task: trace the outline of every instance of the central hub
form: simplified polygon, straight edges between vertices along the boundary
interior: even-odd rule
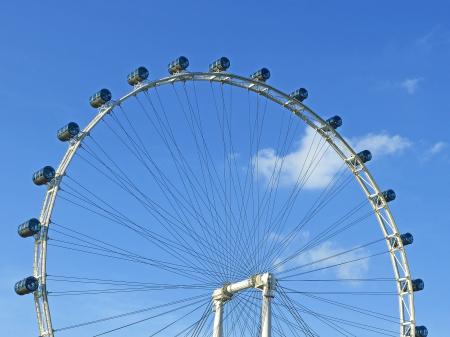
[[[245,289],[254,288],[262,290],[265,296],[272,296],[272,292],[276,286],[276,279],[272,273],[256,274],[245,280],[239,282],[227,284],[220,288],[217,288],[213,293],[212,298],[214,302],[219,302],[223,303],[231,299],[234,294]]]
[[[271,337],[271,300],[273,297],[273,292],[276,286],[276,279],[272,273],[264,273],[255,275],[245,280],[239,282],[227,284],[220,288],[215,289],[212,295],[213,305],[213,309],[215,313],[213,332],[213,337],[223,337],[223,329],[222,325],[223,315],[223,304],[231,299],[234,294],[243,290],[253,288],[261,290],[263,295],[262,297],[261,320],[261,337]]]

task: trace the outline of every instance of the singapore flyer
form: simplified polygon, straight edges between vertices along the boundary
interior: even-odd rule
[[[141,65],[126,77],[132,91],[115,100],[108,89],[101,89],[90,97],[90,106],[98,111],[85,127],[71,121],[57,131],[57,139],[68,144],[67,151],[56,168],[45,166],[33,174],[33,183],[47,187],[40,217],[28,220],[19,227],[19,236],[35,238],[33,274],[17,283],[15,288],[18,295],[33,293],[40,336],[57,336],[73,330],[84,335],[131,334],[135,336],[150,322],[154,335],[197,336],[267,336],[287,334],[317,336],[336,332],[346,335],[365,333],[426,337],[427,329],[414,323],[414,293],[425,288],[422,279],[411,277],[405,247],[413,243],[412,234],[399,231],[388,206],[397,196],[393,189],[380,189],[367,167],[373,156],[368,148],[358,152],[336,131],[344,123],[340,116],[322,117],[303,103],[308,98],[308,89],[300,88],[289,94],[269,85],[270,71],[264,67],[245,77],[228,72],[230,60],[224,56],[211,63],[207,72],[188,71],[189,58],[181,56],[168,64],[169,76],[149,81],[149,71]],[[90,313],[89,304],[105,295],[113,294],[117,304],[126,305],[130,297],[152,305],[105,317]],[[83,313],[83,321],[73,321],[74,311]],[[377,324],[368,323],[367,318],[376,318]]]
[[[450,221],[448,212],[450,179],[449,104],[447,98],[450,49],[449,4],[442,2],[338,2],[254,0],[137,1],[15,2],[5,0],[0,11],[3,51],[0,55],[2,129],[0,133],[3,233],[0,240],[3,258],[0,267],[0,336],[73,337],[414,337],[445,336],[450,312],[449,291],[441,284],[448,276]]]

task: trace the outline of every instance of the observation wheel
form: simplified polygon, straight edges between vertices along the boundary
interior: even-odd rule
[[[379,188],[366,166],[373,157],[369,149],[353,148],[336,130],[343,125],[340,116],[323,118],[303,103],[309,93],[304,87],[288,94],[269,85],[270,71],[264,67],[247,78],[227,72],[231,61],[223,57],[210,64],[208,72],[188,72],[189,60],[180,56],[168,65],[170,76],[150,81],[148,69],[140,67],[128,75],[127,80],[133,89],[124,96],[113,101],[110,90],[104,89],[91,96],[90,103],[96,112],[84,128],[72,121],[57,132],[58,139],[69,145],[56,169],[47,165],[33,174],[33,183],[47,187],[40,216],[24,222],[18,229],[19,236],[34,238],[33,274],[16,283],[15,290],[19,295],[33,294],[40,336],[331,336],[373,336],[377,335],[427,337],[427,329],[415,323],[414,294],[424,288],[423,280],[411,277],[405,247],[413,242],[413,235],[399,231],[389,208],[396,196],[393,190]]]

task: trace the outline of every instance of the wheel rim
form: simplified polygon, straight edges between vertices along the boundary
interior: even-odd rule
[[[167,85],[195,81],[219,83],[236,87],[255,93],[292,112],[320,135],[349,168],[365,194],[369,203],[373,206],[375,215],[385,238],[388,247],[392,266],[397,285],[397,294],[399,303],[400,335],[405,335],[409,329],[414,330],[414,310],[413,291],[411,283],[407,282],[408,288],[406,292],[401,289],[401,280],[410,280],[409,268],[405,251],[401,243],[396,249],[391,250],[391,237],[398,237],[399,232],[388,205],[383,203],[381,207],[377,205],[377,199],[381,192],[372,176],[364,164],[355,158],[356,153],[344,139],[333,129],[328,128],[326,122],[309,108],[300,102],[292,99],[286,94],[266,84],[228,73],[181,73],[155,81],[142,84],[137,86],[129,93],[118,100],[99,109],[98,113],[88,124],[77,139],[73,140],[56,171],[56,177],[47,191],[40,218],[42,229],[41,240],[36,241],[34,260],[34,276],[40,280],[41,290],[35,294],[35,301],[40,334],[53,336],[53,326],[49,306],[46,286],[47,244],[47,233],[53,213],[53,209],[60,185],[73,158],[91,131],[114,109],[119,107],[129,99],[142,94],[147,91]]]

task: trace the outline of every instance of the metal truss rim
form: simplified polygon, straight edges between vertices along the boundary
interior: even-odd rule
[[[98,108],[98,112],[70,145],[57,168],[55,182],[50,185],[46,193],[43,206],[41,210],[40,219],[43,229],[41,237],[35,241],[33,275],[39,279],[41,286],[40,291],[35,293],[34,298],[40,336],[54,337],[50,308],[48,302],[46,286],[47,234],[56,197],[60,184],[73,157],[85,138],[90,132],[107,114],[130,98],[148,90],[161,86],[178,82],[195,81],[203,81],[216,82],[249,90],[263,96],[293,113],[309,126],[315,129],[330,145],[342,160],[346,163],[374,209],[376,217],[386,241],[390,256],[392,266],[396,280],[399,305],[400,323],[400,337],[406,336],[409,330],[413,337],[415,324],[414,301],[409,266],[405,251],[400,240],[396,249],[392,248],[391,241],[392,237],[398,238],[400,234],[388,205],[384,203],[380,209],[378,202],[381,191],[372,175],[364,164],[359,159],[353,149],[337,131],[329,127],[325,120],[307,106],[280,90],[265,83],[230,73],[192,72],[182,72],[170,76],[136,85],[133,90],[117,100]],[[401,282],[407,280],[408,291],[401,290]]]

